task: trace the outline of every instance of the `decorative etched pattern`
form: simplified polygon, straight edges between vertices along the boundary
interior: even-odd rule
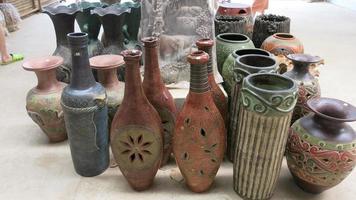
[[[288,166],[293,175],[309,183],[326,187],[331,187],[336,185],[346,178],[355,166],[356,164],[356,142],[351,144],[340,144],[330,143],[321,140],[307,133],[305,129],[297,122],[290,130],[290,132],[286,152]]]

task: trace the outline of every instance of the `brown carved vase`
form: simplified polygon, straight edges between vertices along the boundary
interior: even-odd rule
[[[173,143],[173,150],[177,164],[182,174],[189,189],[195,192],[203,192],[208,190],[211,186],[218,170],[223,159],[226,141],[224,121],[219,111],[214,102],[210,89],[208,80],[207,65],[209,58],[208,54],[202,51],[197,51],[192,53],[188,57],[188,61],[191,65],[190,89],[188,95],[181,111],[177,119]]]
[[[56,56],[49,56],[40,58],[28,60],[23,63],[23,68],[26,70],[35,72],[38,80],[37,86],[32,89],[27,93],[26,104],[27,113],[32,119],[42,130],[47,136],[50,142],[60,142],[66,140],[67,136],[62,109],[60,105],[60,100],[62,91],[66,84],[57,81],[56,76],[56,70],[63,62],[63,58]]]
[[[198,47],[198,49],[208,53],[209,57],[209,60],[207,66],[208,76],[208,80],[213,99],[215,104],[219,110],[225,122],[227,122],[227,113],[228,103],[227,98],[224,94],[222,90],[218,85],[215,80],[213,70],[212,50],[214,43],[214,41],[210,39],[201,39],[196,42],[196,44]]]
[[[142,52],[137,50],[126,50],[121,53],[126,64],[125,73],[125,91],[123,101],[113,120],[111,128],[111,145],[114,157],[122,173],[132,188],[139,191],[147,189],[151,186],[160,165],[163,153],[163,142],[161,124],[160,118],[158,113],[150,103],[144,93],[141,81],[140,73],[139,69]]]
[[[292,124],[297,120],[302,117],[306,115],[310,112],[309,108],[307,105],[307,101],[312,98],[319,97],[321,96],[321,92],[319,83],[318,79],[313,76],[310,72],[310,65],[318,63],[321,61],[321,57],[313,56],[306,54],[291,54],[286,57],[293,62],[293,66],[294,66],[292,70],[285,73],[283,75],[293,79],[293,80],[297,82],[298,86],[298,99],[297,104],[294,110],[292,120]]]
[[[141,39],[143,43],[144,49],[144,72],[143,89],[147,98],[157,111],[160,116],[163,130],[164,142],[163,157],[161,165],[165,165],[168,161],[172,152],[172,140],[175,124],[176,119],[177,111],[174,100],[171,94],[166,87],[161,78],[159,64],[158,59],[158,55],[159,41],[157,37],[149,37]]]
[[[340,100],[327,98],[315,98],[308,101],[308,105],[313,113],[300,119],[291,127],[286,150],[286,156],[289,169],[297,185],[307,192],[314,193],[320,193],[335,186],[344,180],[352,171],[356,164],[356,132],[346,122],[356,121],[356,107]]]
[[[298,39],[294,36],[288,33],[277,33],[268,37],[262,44],[261,48],[277,56],[280,55],[284,55],[302,53],[304,52],[304,48],[303,45],[299,39]]]
[[[91,68],[96,69],[97,71],[98,80],[106,90],[107,98],[109,127],[111,126],[111,123],[118,109],[122,102],[124,94],[125,83],[119,81],[117,75],[117,69],[125,64],[122,56],[118,55],[101,55],[90,58],[90,62]]]

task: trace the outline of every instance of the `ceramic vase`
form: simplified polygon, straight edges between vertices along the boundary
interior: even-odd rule
[[[233,73],[233,79],[232,88],[229,104],[229,128],[227,134],[227,156],[230,161],[233,161],[235,154],[236,140],[238,121],[240,108],[242,105],[240,101],[240,91],[242,83],[244,78],[251,74],[262,73],[274,73],[277,67],[277,63],[274,58],[264,55],[265,52],[258,49],[248,49],[236,51],[237,58]],[[253,54],[247,54],[249,53],[255,53]]]
[[[308,105],[313,113],[302,118],[293,124],[290,130],[286,152],[288,167],[297,185],[307,192],[314,193],[320,193],[337,185],[343,181],[352,171],[356,164],[356,132],[346,122],[356,121],[356,108],[348,103],[336,99],[324,98],[315,98],[308,101]]]
[[[310,65],[318,63],[321,61],[321,57],[313,56],[306,54],[291,54],[286,57],[291,60],[294,66],[292,70],[282,74],[287,77],[291,78],[296,81],[299,87],[298,92],[298,101],[293,113],[292,124],[297,120],[302,117],[306,115],[310,112],[309,108],[307,105],[307,101],[310,99],[321,96],[321,91],[318,79],[310,73]]]
[[[277,56],[279,55],[283,55],[285,56],[289,54],[295,54],[302,53],[304,52],[304,48],[302,43],[301,43],[299,39],[292,35],[287,33],[277,33],[268,37],[262,44],[261,48]]]
[[[297,85],[292,79],[276,74],[260,73],[262,74],[253,74],[246,77],[243,81],[241,89],[241,99],[242,105],[239,112],[238,133],[235,137],[237,142],[236,145],[233,172],[234,190],[244,199],[260,200],[269,199],[272,197],[279,176],[288,136],[288,130],[292,115],[292,112],[297,100]]]
[[[221,74],[222,68],[224,63],[227,58],[233,51],[241,49],[255,48],[251,40],[245,35],[234,33],[225,33],[218,35],[216,38],[216,48],[217,64],[218,70]]]
[[[28,114],[31,118],[41,129],[47,136],[50,142],[60,142],[66,140],[67,136],[62,109],[60,105],[60,99],[62,91],[66,84],[57,81],[56,76],[56,70],[63,62],[63,58],[56,56],[48,56],[46,57],[32,59],[28,60],[23,63],[23,68],[26,70],[35,72],[37,77],[38,82],[36,87],[32,88],[27,94],[26,101],[26,109]]]
[[[124,94],[125,83],[119,81],[117,77],[117,69],[125,64],[122,56],[118,55],[109,55],[104,55],[96,56],[89,59],[91,68],[96,69],[99,83],[105,88],[107,96],[108,116],[108,126],[110,130],[111,123],[118,109],[122,102]]]
[[[268,15],[260,15],[256,17],[254,25],[253,35],[252,39],[254,44],[257,48],[260,48],[265,39],[272,35],[276,33],[289,33],[290,31],[290,18],[283,16],[276,15],[270,14],[266,14]]]
[[[205,52],[209,55],[209,60],[207,66],[208,76],[208,80],[213,99],[215,104],[219,110],[224,120],[225,124],[227,123],[227,116],[228,110],[227,112],[228,106],[228,100],[222,90],[216,82],[215,79],[213,71],[213,55],[212,53],[214,42],[212,39],[201,39],[196,42],[196,44],[199,50],[201,50]]]
[[[125,2],[121,4],[121,7],[131,8],[129,9],[131,10],[129,14],[128,13],[124,22],[123,30],[124,38],[125,36],[124,44],[127,49],[141,49],[141,46],[138,41],[138,34],[140,29],[141,11],[141,4],[138,0],[133,2]]]
[[[67,83],[69,83],[71,76],[71,72],[72,68],[70,48],[66,37],[68,33],[74,32],[74,23],[76,15],[80,11],[79,7],[74,4],[69,5],[71,6],[47,6],[43,8],[43,12],[49,15],[50,19],[51,19],[54,26],[56,38],[56,48],[53,54],[55,56],[59,56],[64,59],[63,64],[57,68],[57,75],[56,73],[57,80]]]
[[[109,164],[109,150],[108,129],[107,98],[105,88],[100,84],[96,82],[90,68],[88,53],[88,34],[84,33],[71,33],[67,36],[71,50],[73,67],[71,80],[69,85],[64,88],[61,99],[61,103],[64,113],[64,117],[68,134],[70,147],[72,158],[76,172],[81,176],[90,177],[98,175],[105,171]]]
[[[208,54],[202,51],[195,51],[188,56],[188,60],[191,64],[191,70],[190,89],[182,109],[177,119],[173,143],[173,150],[177,164],[182,174],[189,189],[194,192],[203,192],[208,190],[212,185],[217,172],[223,159],[226,141],[224,120],[214,102],[210,89],[208,79],[207,64],[209,60]]]
[[[149,188],[152,184],[161,162],[163,154],[163,140],[160,116],[146,97],[142,86],[140,74],[140,62],[142,53],[138,50],[127,50],[122,52],[126,65],[125,78],[126,80],[124,98],[119,110],[115,116],[111,128],[111,147],[116,161],[123,175],[133,189],[141,191]]]
[[[247,22],[248,21],[244,18],[239,16],[216,16],[214,20],[215,30],[215,36],[216,36],[223,33],[238,33],[246,35],[248,35]]]

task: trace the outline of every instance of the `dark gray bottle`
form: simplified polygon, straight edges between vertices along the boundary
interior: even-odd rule
[[[69,33],[67,36],[68,42],[71,48],[72,60],[73,66],[71,79],[70,83],[63,91],[61,99],[61,104],[63,108],[66,127],[68,134],[72,158],[76,172],[82,176],[89,177],[98,175],[105,171],[109,164],[109,143],[107,123],[108,123],[107,113],[108,111],[106,103],[107,99],[106,93],[104,87],[95,81],[94,77],[90,68],[88,54],[88,35],[85,33]]]

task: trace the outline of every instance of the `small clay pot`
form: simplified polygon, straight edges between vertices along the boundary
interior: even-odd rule
[[[212,184],[223,159],[226,141],[224,121],[219,111],[214,102],[208,80],[207,64],[209,60],[209,55],[202,51],[197,51],[192,53],[188,57],[188,61],[191,65],[190,89],[182,109],[177,119],[174,136],[173,145],[173,150],[177,164],[182,174],[189,189],[195,192],[203,192],[208,190]]]
[[[327,98],[315,98],[308,101],[308,105],[313,113],[300,119],[291,127],[286,150],[286,156],[289,169],[297,185],[307,192],[314,193],[320,193],[337,185],[343,181],[352,171],[356,164],[356,132],[346,122],[356,121],[356,107],[340,100]]]
[[[292,35],[287,33],[276,33],[266,39],[263,43],[261,47],[263,49],[277,56],[280,55],[285,55],[302,53],[304,52],[304,48],[302,43],[301,43],[299,39]]]
[[[26,109],[28,114],[32,119],[42,130],[48,137],[50,142],[59,142],[63,141],[67,139],[67,134],[64,121],[63,113],[62,109],[60,105],[60,100],[62,91],[66,84],[57,81],[56,76],[56,70],[63,62],[63,58],[56,56],[47,56],[45,57],[28,60],[23,63],[23,68],[28,71],[35,71],[38,81],[37,86],[32,89],[27,93],[26,102]]]

